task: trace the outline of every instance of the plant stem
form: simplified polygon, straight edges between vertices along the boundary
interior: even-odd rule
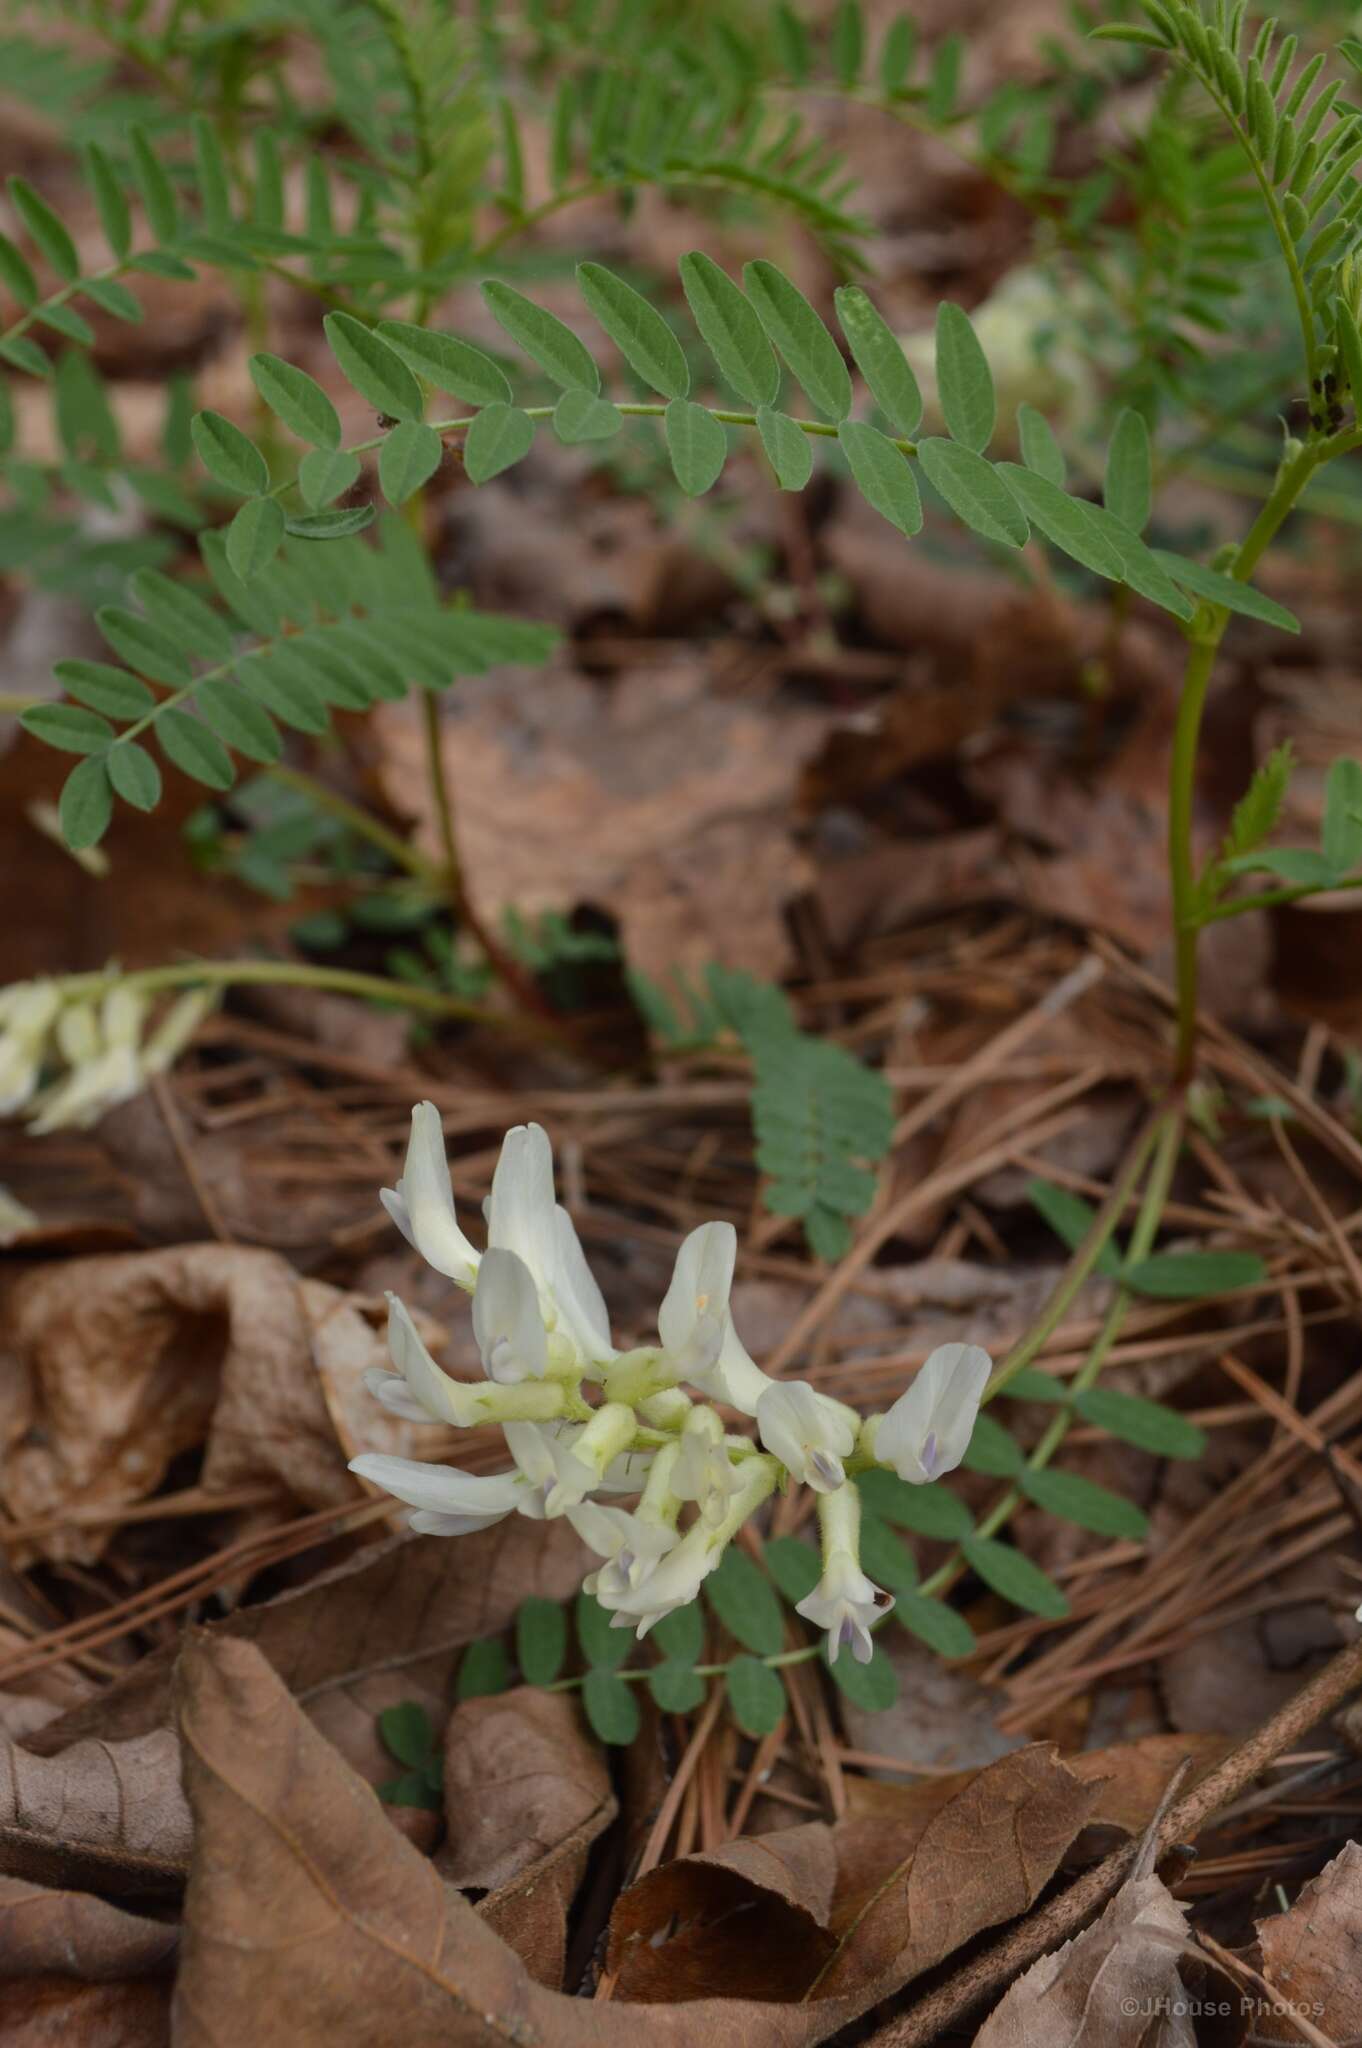
[[[264,771],[272,780],[305,796],[308,801],[378,848],[397,866],[434,886],[441,880],[437,865],[401,836],[359,805],[355,804],[312,775],[277,762]]]
[[[478,1004],[437,989],[346,969],[276,960],[208,961],[204,960],[124,972],[111,969],[58,977],[58,984],[67,992],[96,998],[118,984],[151,994],[182,987],[261,984],[309,987],[353,995],[444,1016],[505,1026],[513,1021]],[[535,1029],[527,1020],[520,1028]]]

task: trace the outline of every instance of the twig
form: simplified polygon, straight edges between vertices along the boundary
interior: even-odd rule
[[[866,2048],[923,2048],[990,1997],[998,1993],[1046,1953],[1076,1935],[1121,1887],[1141,1851],[1133,1842],[1116,1851],[908,2011],[896,2017],[872,2036]],[[1191,1840],[1247,1784],[1362,1683],[1362,1641],[1342,1651],[1284,1707],[1202,1779],[1166,1816],[1158,1831],[1158,1854],[1163,1856],[1179,1841]]]

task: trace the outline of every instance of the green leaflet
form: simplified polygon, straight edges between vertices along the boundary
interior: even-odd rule
[[[669,1659],[650,1669],[648,1677],[649,1689],[655,1704],[664,1712],[685,1714],[693,1711],[705,1697],[705,1684],[690,1664]]]
[[[875,1467],[858,1475],[856,1481],[866,1507],[890,1522],[936,1540],[957,1541],[968,1535],[973,1525],[973,1518],[962,1500],[941,1485],[912,1486],[884,1468]]]
[[[126,671],[107,664],[69,658],[54,665],[54,673],[61,682],[70,698],[107,718],[130,720],[139,718],[154,707],[156,700],[144,684]]]
[[[727,454],[727,438],[724,428],[706,408],[683,397],[669,401],[664,420],[665,437],[674,473],[681,488],[689,496],[700,496],[709,490],[721,474]]]
[[[499,1694],[509,1689],[511,1673],[505,1647],[498,1638],[490,1638],[473,1642],[466,1650],[460,1664],[455,1689],[456,1700],[460,1701]]]
[[[1123,579],[1122,556],[1103,531],[1091,507],[1025,467],[1009,462],[998,463],[998,472],[1034,526],[1064,552],[1099,575],[1118,581]]]
[[[863,422],[843,420],[838,429],[838,438],[858,488],[874,510],[909,537],[920,531],[923,521],[922,505],[916,481],[908,460],[889,438]]]
[[[1142,416],[1127,407],[1119,416],[1107,453],[1103,494],[1105,507],[1127,527],[1137,534],[1142,533],[1148,523],[1152,506],[1152,454],[1147,426]]]
[[[625,1746],[633,1741],[639,1730],[641,1717],[635,1688],[611,1671],[594,1667],[586,1674],[582,1689],[583,1706],[590,1726],[600,1740],[609,1746]]]
[[[664,1616],[650,1630],[650,1640],[670,1662],[693,1665],[700,1660],[704,1637],[704,1617],[698,1598]]]
[[[49,745],[60,750],[82,754],[102,753],[115,739],[114,729],[105,717],[77,705],[59,702],[34,704],[23,712],[20,721],[24,729]]]
[[[175,640],[141,615],[117,606],[105,606],[96,613],[96,623],[109,645],[134,670],[172,688],[181,687],[190,680],[190,670]]]
[[[613,438],[623,427],[623,418],[617,407],[608,400],[580,387],[574,387],[563,392],[554,409],[553,424],[556,436],[568,446]]]
[[[996,400],[992,376],[984,352],[966,313],[952,302],[943,302],[937,311],[935,359],[939,402],[950,437],[967,449],[982,455],[991,438],[996,421]]]
[[[1015,1606],[1051,1619],[1062,1619],[1069,1613],[1069,1602],[1052,1579],[1014,1547],[992,1538],[972,1535],[964,1540],[962,1547],[966,1560],[982,1580]]]
[[[1339,876],[1347,875],[1362,862],[1362,763],[1348,757],[1340,757],[1331,764],[1326,785],[1326,802],[1322,833],[1322,849],[1325,859]]]
[[[908,1594],[899,1596],[895,1606],[895,1617],[907,1630],[940,1656],[947,1658],[960,1658],[970,1655],[975,1646],[974,1634],[967,1621],[944,1603],[932,1597],[918,1594]]]
[[[61,829],[67,845],[77,852],[97,844],[107,830],[112,814],[112,791],[106,766],[107,756],[93,756],[80,762],[72,771],[62,788],[58,806]]]
[[[468,403],[479,406],[513,400],[512,386],[497,363],[482,351],[456,337],[399,321],[381,320],[376,331],[412,368],[430,383]]]
[[[226,790],[235,781],[235,770],[228,752],[205,724],[174,707],[167,707],[159,713],[153,729],[158,743],[169,761],[192,778],[215,790]]]
[[[752,1656],[740,1655],[729,1663],[724,1674],[728,1701],[738,1726],[749,1736],[759,1738],[773,1732],[784,1716],[787,1704],[784,1685],[777,1672]]]
[[[909,438],[916,434],[922,418],[922,399],[916,377],[894,333],[861,286],[845,285],[838,287],[833,298],[838,319],[858,367],[875,402],[900,435]]]
[[[985,538],[1016,549],[1023,545],[1029,536],[1029,522],[995,465],[959,442],[930,436],[918,444],[918,458],[929,481],[954,512],[973,531]]]
[[[217,677],[200,683],[194,693],[195,700],[206,722],[227,745],[248,759],[269,766],[281,758],[283,744],[279,732],[266,711],[240,688]]]
[[[574,1610],[577,1637],[584,1657],[590,1666],[612,1672],[624,1663],[633,1645],[633,1639],[628,1629],[617,1629],[612,1626],[611,1615],[592,1595],[582,1591],[577,1595]]]
[[[1034,1471],[1028,1467],[1021,1475],[1020,1485],[1027,1496],[1046,1512],[1095,1533],[1118,1539],[1142,1541],[1147,1532],[1147,1519],[1139,1508],[1118,1494],[1079,1475],[1045,1468]]]
[[[1208,1250],[1158,1253],[1129,1266],[1124,1273],[1125,1284],[1135,1292],[1161,1299],[1202,1299],[1263,1282],[1264,1266],[1259,1256],[1246,1252]]]
[[[232,569],[243,582],[249,582],[266,568],[277,552],[285,533],[285,516],[277,500],[265,496],[250,500],[239,509],[228,528],[226,538],[227,559]]]
[[[771,1582],[744,1552],[730,1545],[718,1566],[704,1580],[704,1592],[718,1619],[744,1647],[762,1656],[776,1654],[784,1647],[784,1626],[780,1604]]]
[[[135,808],[145,812],[153,811],[160,800],[163,785],[160,771],[153,757],[136,741],[122,740],[111,749],[104,758],[109,780],[116,794]]]
[[[763,1548],[763,1563],[790,1605],[796,1605],[813,1591],[823,1574],[818,1550],[802,1539],[793,1537],[774,1537],[768,1539]]]
[[[1195,596],[1243,615],[1294,633],[1300,633],[1300,623],[1291,612],[1247,583],[1161,549],[1151,549],[1151,553],[1172,579]]]
[[[1107,1388],[1094,1387],[1079,1394],[1074,1401],[1078,1413],[1090,1423],[1153,1454],[1193,1460],[1204,1454],[1205,1432],[1175,1411],[1155,1402]]]
[[[763,405],[757,412],[757,426],[762,445],[782,490],[799,491],[805,487],[812,472],[813,458],[810,438],[788,415]]]
[[[399,420],[419,420],[423,410],[423,398],[418,382],[401,357],[386,341],[351,315],[341,312],[328,313],[323,323],[329,345],[344,376],[354,389],[383,415]]]
[[[844,421],[851,407],[853,393],[849,372],[830,333],[804,295],[776,266],[760,258],[744,266],[746,294],[770,340],[775,345],[815,407],[832,421]]]
[[[467,474],[474,485],[484,483],[523,459],[534,442],[534,423],[523,410],[498,402],[486,407],[473,418],[464,439],[464,461]]]
[[[722,375],[732,388],[752,406],[774,405],[779,392],[780,376],[776,359],[757,314],[737,286],[718,265],[701,252],[691,252],[681,258],[679,274],[693,318]]]
[[[262,352],[251,356],[248,366],[251,377],[262,399],[290,430],[315,448],[331,450],[338,448],[341,437],[341,424],[331,400],[313,378],[297,367],[271,354]]]
[[[311,541],[331,541],[348,538],[373,524],[376,514],[371,503],[345,508],[337,508],[287,516],[285,523],[287,532],[294,537]]]
[[[1018,407],[1017,420],[1022,457],[1027,467],[1061,487],[1065,484],[1067,465],[1063,452],[1047,420],[1028,402]]]
[[[894,1667],[880,1644],[876,1641],[870,1662],[861,1665],[853,1656],[849,1648],[843,1648],[835,1661],[830,1661],[824,1648],[823,1661],[839,1690],[856,1705],[866,1711],[881,1712],[892,1706],[898,1698],[899,1682]]]
[[[344,449],[313,449],[303,459],[298,472],[299,488],[306,503],[313,508],[323,507],[352,487],[360,473],[359,458]],[[297,531],[291,520],[290,531]]]
[[[551,1684],[560,1674],[567,1652],[567,1623],[564,1609],[558,1602],[534,1596],[522,1602],[516,1613],[516,1658],[522,1678],[530,1685],[543,1686]]]
[[[170,634],[179,638],[191,649],[215,662],[223,662],[231,657],[234,646],[233,635],[222,617],[182,580],[172,578],[154,569],[142,569],[131,578],[131,589],[150,617]]]
[[[269,471],[263,456],[246,434],[223,416],[210,409],[194,414],[191,430],[195,448],[204,466],[214,478],[228,489],[244,497],[253,497],[269,488]]]
[[[392,506],[400,506],[422,488],[439,467],[443,454],[443,444],[439,435],[433,428],[416,421],[403,421],[388,434],[379,452],[379,481],[385,497]]]
[[[594,393],[600,391],[600,371],[585,344],[560,320],[506,284],[490,279],[481,286],[484,299],[497,323],[554,381],[567,390],[578,386]]]
[[[61,219],[29,183],[20,176],[12,175],[7,182],[11,201],[33,240],[51,266],[66,283],[78,278],[80,266],[76,246]]]
[[[577,266],[577,281],[589,309],[636,374],[649,386],[666,398],[682,398],[688,395],[691,380],[684,352],[662,315],[636,290],[604,267],[586,261]]]

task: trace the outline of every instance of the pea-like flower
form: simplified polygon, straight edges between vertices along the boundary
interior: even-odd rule
[[[687,1416],[679,1438],[678,1453],[671,1477],[671,1487],[680,1500],[697,1502],[701,1519],[713,1527],[723,1520],[740,1476],[730,1456],[722,1422],[714,1409],[696,1405]]]
[[[8,1115],[24,1107],[38,1090],[49,1034],[62,1006],[62,995],[54,982],[17,983],[0,992],[0,1115]]]
[[[410,1134],[403,1172],[394,1189],[381,1189],[379,1198],[391,1219],[429,1266],[468,1291],[473,1288],[480,1256],[458,1225],[439,1112],[428,1100],[412,1109]]]
[[[868,1663],[874,1653],[870,1625],[892,1604],[892,1597],[876,1585],[862,1571],[859,1560],[860,1496],[854,1485],[845,1485],[820,1497],[818,1508],[823,1550],[823,1574],[815,1590],[797,1604],[797,1612],[827,1633],[828,1662],[835,1662],[841,1649],[850,1648],[857,1662]]]
[[[770,1381],[756,1407],[758,1432],[767,1450],[780,1459],[796,1480],[823,1494],[842,1486],[845,1474],[842,1461],[854,1450],[860,1419],[853,1411],[802,1381]]]
[[[491,1526],[516,1510],[533,1513],[530,1484],[519,1470],[493,1475],[474,1475],[453,1467],[377,1453],[364,1453],[350,1461],[348,1469],[415,1509],[407,1518],[410,1527],[419,1533],[447,1536],[471,1533]]]
[[[567,1509],[567,1518],[589,1548],[606,1562],[583,1580],[584,1589],[607,1607],[613,1607],[647,1577],[663,1557],[677,1546],[679,1539],[675,1526],[635,1512],[585,1499]]]
[[[968,1447],[992,1365],[988,1354],[978,1345],[947,1344],[931,1352],[912,1383],[890,1410],[866,1429],[866,1438],[875,1461],[891,1467],[909,1484],[927,1484],[958,1467]]]
[[[544,1377],[548,1364],[548,1338],[540,1311],[539,1298],[530,1270],[514,1251],[491,1247],[481,1258],[473,1291],[472,1324],[481,1359],[488,1377],[505,1385]]]
[[[703,1392],[748,1414],[755,1414],[758,1401],[771,1382],[750,1357],[734,1329],[730,1308],[730,1295],[736,1260],[736,1233],[731,1223],[714,1221],[691,1232],[680,1246],[671,1281],[658,1313],[659,1334],[677,1377],[698,1386]]]
[[[717,1567],[732,1536],[774,1488],[780,1475],[776,1460],[758,1455],[746,1459],[740,1482],[722,1522],[713,1527],[701,1519],[694,1522],[677,1543],[650,1570],[640,1573],[626,1589],[608,1585],[596,1593],[602,1605],[613,1609],[613,1626],[634,1627],[640,1639],[665,1615],[694,1601],[706,1576]]]
[[[372,1369],[364,1376],[370,1392],[388,1409],[408,1420],[431,1421],[467,1428],[482,1422],[547,1420],[563,1413],[565,1402],[562,1385],[530,1378],[509,1383],[459,1381],[446,1374],[431,1357],[402,1301],[389,1293],[388,1345],[395,1373]]]

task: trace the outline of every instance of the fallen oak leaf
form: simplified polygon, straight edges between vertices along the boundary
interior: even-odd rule
[[[45,1885],[126,1895],[164,1895],[178,1891],[188,1865],[191,1822],[180,1780],[178,1740],[169,1729],[160,1729],[119,1742],[83,1740],[50,1757],[40,1757],[15,1742],[0,1743],[0,1872]]]
[[[1256,1923],[1264,1976],[1288,2011],[1273,2014],[1264,2001],[1254,2004],[1253,2024],[1257,2037],[1266,2041],[1298,2041],[1302,2036],[1289,2017],[1290,2010],[1307,2015],[1321,2034],[1340,2043],[1362,2035],[1362,1845],[1349,1840],[1338,1854],[1301,1892],[1288,1911]]]
[[[823,1823],[812,1823],[756,1837],[743,1837],[657,1867],[621,1894],[611,1919],[607,1972],[617,1978],[617,1996],[633,2001],[691,2000],[723,1995],[752,1999],[794,2001],[801,1997],[836,1948],[828,1923],[838,1869],[834,1831]]]
[[[585,1872],[590,1846],[613,1821],[618,1810],[601,1748],[590,1738],[577,1703],[569,1696],[523,1687],[509,1693],[465,1701],[450,1718],[445,1737],[443,1786],[448,1840],[435,1861],[443,1877],[461,1890],[485,1892],[475,1908],[482,1919],[520,1956],[534,1980],[556,1990],[561,1986],[566,1955],[569,1911]]]
[[[26,1979],[55,1973],[89,1982],[117,1982],[165,1968],[172,1961],[179,1942],[177,1926],[130,1913],[90,1893],[60,1890],[10,1876],[0,1876],[0,1977]]]
[[[54,2042],[80,2048],[170,2048],[170,1985],[162,1978],[148,1978],[116,1983],[85,1984],[67,1977],[50,1975],[0,1987],[0,2023],[6,2048],[53,2048]]]

